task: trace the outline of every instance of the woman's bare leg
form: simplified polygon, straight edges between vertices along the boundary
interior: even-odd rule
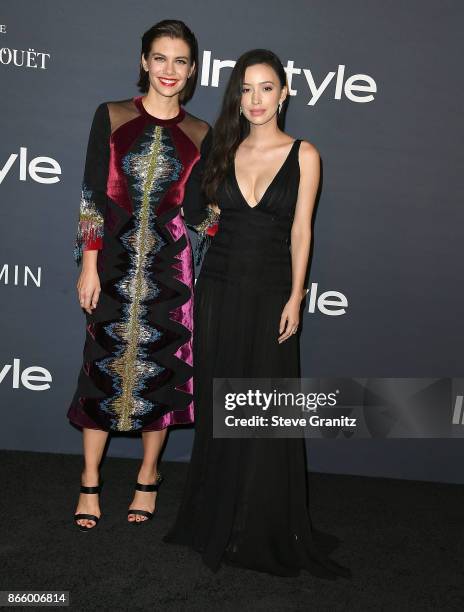
[[[81,477],[81,484],[85,486],[97,486],[99,483],[99,467],[108,435],[107,431],[83,428],[84,466]],[[79,499],[76,513],[84,513],[93,514],[100,518],[99,496],[81,493]],[[88,519],[79,519],[76,523],[89,527],[95,526],[95,521]]]
[[[143,460],[138,475],[138,482],[142,484],[154,484],[158,474],[158,461],[167,433],[167,428],[159,431],[142,432],[143,446],[144,451]],[[154,512],[157,492],[153,492],[135,491],[134,498],[128,509],[132,508]],[[148,520],[144,516],[128,514],[128,522]]]

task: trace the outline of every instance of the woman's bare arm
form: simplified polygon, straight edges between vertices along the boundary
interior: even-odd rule
[[[291,295],[282,313],[279,330],[279,343],[284,341],[297,331],[299,323],[301,302],[305,294],[304,285],[311,243],[311,223],[320,177],[320,157],[316,148],[308,142],[302,140],[299,152],[300,182],[294,218],[291,231],[292,286]]]

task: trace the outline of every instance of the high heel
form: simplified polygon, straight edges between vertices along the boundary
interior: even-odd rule
[[[95,528],[97,525],[101,517],[97,517],[96,515],[84,513],[79,513],[74,515],[74,521],[76,525],[80,530],[85,532]],[[80,487],[80,492],[87,494],[99,494],[103,483],[99,484],[101,485],[90,487],[82,485]],[[81,519],[86,519],[95,521],[95,524],[92,526],[88,526],[80,525],[77,521]]]
[[[159,487],[164,479],[162,475],[159,472],[157,478],[154,484],[145,485],[137,482],[135,486],[135,490],[147,492],[153,492],[158,491]],[[132,514],[135,515],[140,515],[146,517],[146,520],[139,521],[135,520],[127,522],[130,524],[141,524],[147,522],[152,519],[156,510],[155,506],[155,511],[151,512],[145,510],[133,509],[128,509],[128,516]]]

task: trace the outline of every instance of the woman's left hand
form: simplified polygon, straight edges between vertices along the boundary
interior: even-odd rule
[[[290,298],[283,309],[280,321],[278,342],[281,343],[297,332],[299,324],[300,314],[301,300],[296,296]]]

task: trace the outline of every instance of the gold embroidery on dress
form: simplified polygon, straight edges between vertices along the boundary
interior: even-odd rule
[[[128,320],[117,324],[115,330],[127,343],[121,355],[110,364],[110,369],[121,377],[121,394],[111,403],[118,418],[117,429],[121,431],[128,431],[132,429],[131,417],[141,413],[144,402],[134,394],[135,383],[143,376],[157,373],[156,365],[138,358],[139,344],[150,339],[151,333],[143,324],[141,318],[145,311],[143,301],[147,296],[149,290],[146,267],[147,254],[154,249],[156,242],[154,235],[150,231],[150,196],[157,181],[166,178],[169,172],[169,164],[165,164],[167,160],[161,153],[162,141],[162,127],[155,126],[153,140],[146,155],[139,155],[131,163],[133,172],[138,175],[143,186],[143,193],[140,206],[135,214],[136,220],[136,230],[129,240],[134,252],[135,267],[133,266],[127,278],[122,281],[119,288],[132,300],[128,309]]]

